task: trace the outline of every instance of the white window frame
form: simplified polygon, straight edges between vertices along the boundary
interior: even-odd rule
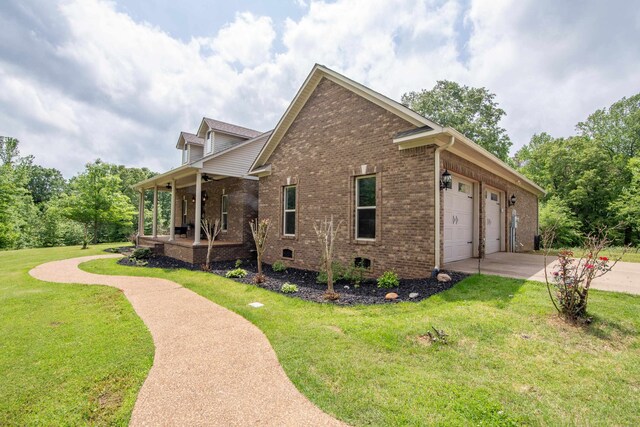
[[[214,137],[214,133],[213,131],[209,131],[206,138],[205,143],[205,154],[209,154],[213,152]]]
[[[189,145],[185,144],[183,149],[182,156],[182,164],[186,164],[188,161],[189,156],[188,153],[188,146]]]
[[[224,193],[221,197],[221,231],[223,232],[227,232],[228,228],[228,209],[229,207],[228,202],[229,204],[228,195]],[[225,208],[225,199],[226,201],[226,211]],[[226,222],[225,219],[225,215],[226,217]]]
[[[355,184],[355,204],[354,202],[355,210],[355,239],[362,241],[375,241],[378,231],[377,222],[376,220],[375,227],[375,234],[373,238],[367,238],[359,237],[359,216],[358,214],[360,210],[374,210],[374,213],[377,209],[377,175],[365,175],[356,177]],[[375,202],[375,206],[359,206],[359,181],[363,179],[369,179],[374,177],[376,186],[374,188]]]
[[[289,185],[283,187],[283,214],[282,212],[283,224],[282,222],[283,227],[282,230],[283,236],[295,237],[297,232],[297,223],[296,225],[297,217],[297,202],[298,198],[297,191],[297,185]],[[294,187],[295,193],[296,202],[293,209],[287,209],[287,190]],[[292,212],[294,213],[294,234],[286,234],[286,227],[287,223],[286,220],[287,214]]]
[[[181,226],[186,226],[188,223],[188,216],[187,212],[188,208],[188,202],[185,195],[182,198],[182,212],[181,214],[182,218],[182,222]]]

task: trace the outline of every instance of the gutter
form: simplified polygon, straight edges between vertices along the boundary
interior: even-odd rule
[[[434,155],[434,199],[435,213],[434,217],[435,223],[434,222],[435,264],[433,271],[436,276],[440,269],[441,250],[440,249],[441,234],[440,219],[440,199],[441,195],[440,182],[440,152],[448,149],[454,145],[455,141],[455,136],[450,136],[450,140],[447,144],[436,147]]]

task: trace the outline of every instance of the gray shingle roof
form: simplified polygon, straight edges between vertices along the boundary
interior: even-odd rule
[[[433,130],[430,126],[426,125],[421,127],[420,127],[400,132],[398,132],[394,137],[398,138],[411,135],[428,131]]]
[[[191,144],[204,145],[204,141],[203,139],[198,137],[197,135],[186,132],[181,132],[181,135],[184,139],[186,144]]]
[[[235,135],[248,138],[254,138],[262,134],[263,132],[258,131],[228,123],[204,117],[204,121],[206,122],[210,129],[224,133]]]

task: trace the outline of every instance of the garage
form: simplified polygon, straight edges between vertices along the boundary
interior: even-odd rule
[[[473,257],[473,250],[474,222],[473,218],[474,208],[474,198],[473,183],[453,175],[452,180],[452,188],[444,192],[444,261],[449,262]]]
[[[499,191],[489,188],[485,194],[485,234],[486,232],[485,254],[489,254],[499,252],[501,249],[502,226],[501,217],[502,206],[501,208],[501,195]]]

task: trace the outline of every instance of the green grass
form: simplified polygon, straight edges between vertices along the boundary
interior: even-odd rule
[[[353,425],[635,425],[640,415],[640,296],[593,291],[589,309],[595,320],[591,327],[581,328],[566,325],[555,316],[543,284],[488,276],[472,276],[451,289],[421,302],[376,306],[339,307],[302,301],[205,273],[180,270],[163,270],[119,266],[112,260],[101,260],[82,265],[85,270],[98,273],[161,277],[173,280],[209,299],[240,314],[258,326],[268,337],[289,377],[301,391],[322,409]],[[432,325],[450,334],[450,345],[430,345],[419,339]],[[265,303],[264,307],[256,310],[246,305],[254,301]]]
[[[113,287],[70,285],[40,282],[27,274],[33,266],[52,260],[97,254],[104,254],[103,249],[112,245],[95,245],[87,250],[71,247],[0,252],[0,425],[127,425],[139,390],[153,362],[154,347],[150,334],[121,292]]]
[[[600,256],[606,256],[612,259],[615,259],[622,255],[621,261],[626,262],[633,262],[640,263],[640,248],[633,248],[627,249],[627,252],[623,254],[624,248],[620,247],[611,247],[604,250],[600,253]],[[585,251],[583,248],[574,247],[569,249],[572,251],[578,256]],[[560,249],[551,249],[549,253],[554,256],[556,256]],[[535,254],[544,254],[544,250],[537,251],[530,251],[530,253]]]

